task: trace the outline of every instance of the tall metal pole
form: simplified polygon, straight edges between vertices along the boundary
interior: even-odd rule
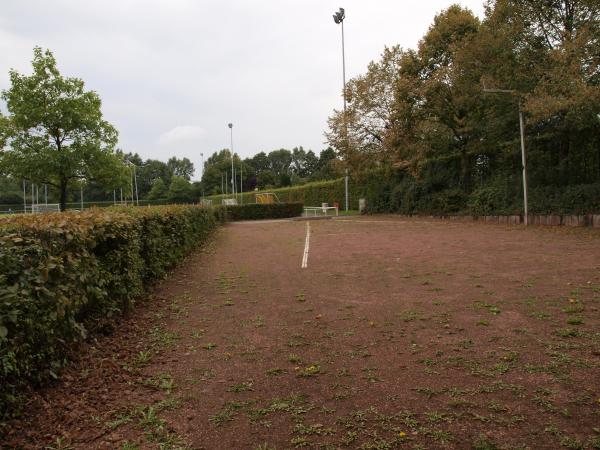
[[[137,180],[136,167],[137,166],[133,165],[133,170],[135,185],[136,207],[137,206],[139,206],[139,202],[138,189]]]
[[[522,104],[520,99],[519,102],[519,110],[520,132],[521,143],[522,163],[523,190],[524,198],[524,223],[526,226],[529,224],[528,217],[528,199],[527,176],[526,151],[525,146],[525,137],[524,122]]]
[[[201,194],[203,203],[204,201],[204,185],[202,179],[203,181],[204,167],[204,156],[202,152],[201,155],[201,182],[202,190]]]
[[[344,8],[338,8],[340,10],[333,15],[334,22],[337,24],[341,24],[342,40],[342,63],[343,85],[343,122],[344,142],[344,146],[347,153],[349,150],[349,145],[347,125],[347,110],[346,87],[345,55],[345,39],[344,28],[345,12]],[[346,170],[345,186],[346,188],[346,212],[348,209],[348,175]]]
[[[240,204],[243,204],[243,167],[242,162],[240,157]]]
[[[342,36],[342,46],[343,68],[343,94],[344,116],[344,124],[346,120],[346,90],[345,92],[346,84],[345,63],[345,48],[344,27],[344,22],[342,18],[341,22]]]
[[[233,137],[233,123],[229,123],[228,126],[230,130],[230,140],[231,158],[232,176],[231,180],[232,190],[233,197],[235,198],[235,188],[234,167],[234,158]]]
[[[348,184],[348,169],[346,169],[345,174],[345,210],[348,211],[349,209],[349,203]]]
[[[22,212],[26,213],[26,182],[27,181],[23,180],[23,193],[24,211]]]
[[[134,193],[134,181],[133,168],[131,168],[130,177],[131,177],[130,181],[131,187],[131,200],[132,206],[135,202]]]
[[[523,113],[522,100],[523,99],[519,98],[518,108],[519,112],[520,136],[521,145],[522,167],[523,188],[524,208],[524,223],[527,227],[529,223],[528,216],[528,195],[527,172],[525,138],[525,129]],[[483,92],[487,93],[504,94],[509,94],[514,95],[519,93],[515,90],[495,89],[488,89],[484,87]]]

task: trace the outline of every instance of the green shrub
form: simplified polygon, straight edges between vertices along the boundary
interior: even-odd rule
[[[227,218],[232,221],[270,219],[285,218],[300,216],[303,211],[303,204],[299,202],[294,202],[292,203],[255,204],[236,205],[225,207],[227,214]]]
[[[225,217],[225,212],[220,208],[204,208],[192,206],[162,206],[147,208],[116,208],[91,210],[81,213],[62,213],[39,215],[19,215],[0,219],[0,418],[7,417],[17,404],[24,387],[40,385],[48,379],[57,377],[58,370],[65,364],[70,350],[75,343],[84,339],[89,331],[101,330],[111,317],[126,310],[144,289],[146,283],[160,277],[197,246],[202,244]]]

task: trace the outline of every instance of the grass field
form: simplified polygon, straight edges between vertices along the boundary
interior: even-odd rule
[[[227,224],[211,247],[191,257],[153,292],[151,301],[122,323],[116,333],[89,347],[56,386],[34,395],[24,418],[12,424],[6,444],[28,448],[113,448],[282,449],[290,448],[423,449],[560,449],[600,448],[600,232],[590,229],[530,228],[383,217],[343,217],[333,220],[311,222],[307,267],[301,270],[308,223],[299,220]]]

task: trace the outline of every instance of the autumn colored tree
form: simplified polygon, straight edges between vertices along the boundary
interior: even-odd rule
[[[388,185],[376,191],[388,196],[390,208],[400,208],[404,211],[463,209],[474,207],[477,211],[519,208],[521,185],[521,157],[518,110],[524,111],[530,182],[533,199],[550,207],[547,197],[560,197],[568,186],[581,186],[568,195],[579,195],[576,201],[569,200],[567,206],[595,198],[593,185],[600,189],[600,59],[600,3],[596,0],[491,0],[485,4],[485,16],[480,20],[467,9],[454,5],[438,14],[416,49],[386,48],[379,61],[370,64],[366,73],[350,80],[345,87],[349,107],[345,118],[340,111],[333,111],[326,136],[346,165],[357,173],[367,170],[380,172],[371,179]],[[484,88],[511,90],[513,95],[487,95]]]

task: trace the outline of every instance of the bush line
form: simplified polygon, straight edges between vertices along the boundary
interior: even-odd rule
[[[250,205],[206,208],[198,206],[166,206],[92,209],[79,213],[70,212],[38,215],[17,215],[0,218],[0,421],[15,415],[27,387],[42,385],[50,379],[58,378],[59,369],[66,364],[69,354],[77,343],[85,339],[91,332],[108,331],[113,319],[131,307],[152,281],[159,279],[194,249],[204,244],[216,228],[227,220],[245,220],[288,217],[302,214],[302,203],[268,205]]]
[[[128,309],[143,291],[146,283],[161,277],[192,250],[206,241],[211,233],[226,218],[223,208],[205,208],[190,206],[162,206],[149,208],[98,209],[77,213],[14,216],[0,220],[0,418],[6,418],[17,407],[24,388],[28,386],[37,386],[57,376],[74,344],[84,339],[90,331],[97,331],[110,322],[110,318]]]
[[[228,220],[236,221],[287,218],[299,216],[303,213],[303,203],[297,202],[292,203],[257,204],[250,204],[226,206],[227,216]]]

